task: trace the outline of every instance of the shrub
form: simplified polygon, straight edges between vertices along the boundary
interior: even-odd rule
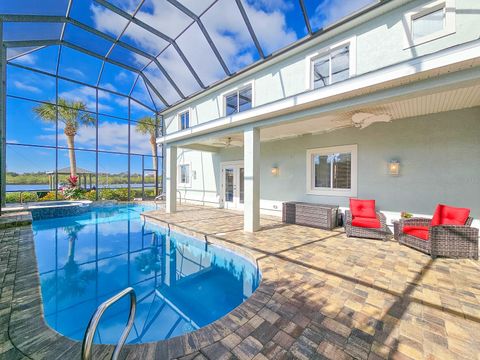
[[[43,197],[39,198],[39,201],[51,201],[56,200],[55,196],[55,192],[54,191],[50,191],[45,195]],[[64,197],[61,192],[58,192],[57,199],[60,200],[64,200]]]
[[[120,189],[101,189],[99,198],[103,200],[108,200],[127,201],[128,199],[128,189],[126,188],[122,188]]]
[[[91,191],[87,191],[84,195],[84,199],[92,201],[95,201],[96,199],[96,190],[89,190]]]
[[[77,200],[84,199],[84,195],[86,192],[86,190],[79,188],[74,188],[76,187],[72,188],[68,188],[63,190],[63,195],[66,199],[73,200]]]
[[[5,201],[8,203],[33,202],[38,201],[38,197],[36,192],[22,192],[24,193],[18,192],[13,192],[11,193],[7,193],[5,196]]]

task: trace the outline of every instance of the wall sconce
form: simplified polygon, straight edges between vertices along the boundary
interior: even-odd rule
[[[389,175],[394,176],[398,176],[399,174],[400,166],[400,162],[396,160],[391,160],[388,165],[388,167]]]
[[[278,176],[279,174],[279,170],[278,166],[273,166],[271,170],[272,177],[273,176]]]

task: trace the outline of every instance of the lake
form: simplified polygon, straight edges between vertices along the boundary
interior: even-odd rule
[[[6,184],[6,192],[23,191],[50,191],[48,184]],[[127,184],[111,184],[105,185],[99,184],[98,188],[127,188]],[[131,188],[141,188],[143,184],[131,184]],[[154,184],[145,184],[145,188],[150,188],[154,187]]]

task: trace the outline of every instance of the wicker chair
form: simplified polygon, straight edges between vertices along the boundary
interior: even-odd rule
[[[379,212],[376,212],[376,218],[380,221],[381,227],[379,228],[369,228],[353,226],[352,223],[352,219],[353,219],[351,211],[347,210],[345,212],[345,219],[344,223],[346,235],[349,237],[356,237],[373,239],[377,239],[381,240],[386,241],[388,236],[388,231],[386,223],[386,219],[385,215]]]
[[[430,255],[433,259],[439,256],[443,256],[457,258],[469,258],[478,259],[478,240],[479,232],[477,228],[472,228],[471,224],[473,220],[470,216],[464,225],[444,225],[430,226],[432,219],[422,218],[401,219],[399,223],[399,242],[403,244],[416,249]],[[428,234],[428,241],[408,234],[403,231],[405,226],[424,226],[429,227]]]

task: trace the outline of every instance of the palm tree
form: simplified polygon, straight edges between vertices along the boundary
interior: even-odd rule
[[[70,171],[71,176],[76,176],[76,159],[74,147],[74,140],[79,128],[82,126],[93,126],[96,124],[96,120],[90,113],[86,112],[86,103],[79,101],[70,101],[63,98],[58,98],[58,120],[64,124],[64,133],[67,139],[68,151],[69,151]],[[43,121],[55,123],[57,118],[57,106],[53,104],[41,104],[33,109],[34,113]]]
[[[155,171],[154,178],[156,184],[157,172],[157,148],[156,139],[157,133],[156,129],[157,125],[155,119],[149,116],[146,116],[140,119],[139,119],[136,125],[136,131],[141,134],[150,136],[149,141],[150,139],[151,150],[152,154],[153,170]]]

